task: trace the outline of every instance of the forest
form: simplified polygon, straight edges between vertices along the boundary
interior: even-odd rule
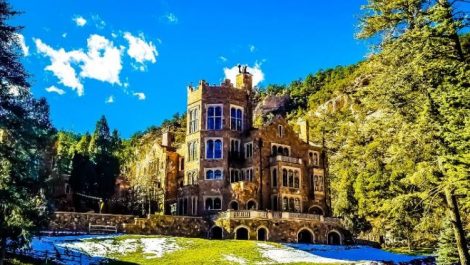
[[[341,218],[356,237],[378,241],[388,246],[404,246],[410,249],[431,248],[437,255],[438,264],[469,264],[470,214],[470,34],[466,33],[468,18],[448,0],[423,1],[386,1],[370,0],[360,20],[360,30],[356,38],[374,40],[373,52],[358,64],[319,71],[285,85],[269,85],[263,88],[257,88],[254,103],[258,105],[256,122],[258,126],[278,115],[286,117],[294,127],[299,117],[308,120],[310,127],[310,139],[327,149],[333,213]],[[133,167],[153,142],[159,141],[163,130],[168,129],[175,132],[175,145],[183,143],[186,127],[186,114],[176,114],[161,124],[135,134],[128,139],[122,139],[117,130],[111,131],[104,116],[98,121],[94,133],[81,135],[73,132],[57,131],[50,122],[47,102],[43,99],[35,99],[29,92],[28,75],[19,62],[17,49],[4,43],[16,42],[14,33],[20,28],[5,25],[5,19],[16,14],[5,2],[0,1],[0,27],[2,63],[0,70],[1,85],[0,96],[0,231],[3,247],[8,238],[16,237],[21,245],[46,219],[50,210],[46,195],[39,189],[64,174],[69,175],[73,191],[112,200],[116,179],[124,176],[131,184],[140,182],[133,173]],[[115,211],[138,212],[145,195],[136,188],[135,196],[115,207]],[[263,102],[275,98],[282,98],[276,110],[263,114]],[[84,210],[101,208],[97,203],[76,204],[76,208]]]

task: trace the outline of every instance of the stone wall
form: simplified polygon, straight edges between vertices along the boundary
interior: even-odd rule
[[[173,236],[194,237],[206,238],[210,227],[209,221],[201,217],[183,216],[156,215],[149,218],[136,218],[134,222],[129,224],[126,224],[124,228],[124,232],[134,234],[153,234]]]
[[[119,232],[124,232],[123,228],[125,223],[133,223],[136,216],[130,215],[100,214],[96,213],[89,213],[67,212],[55,212],[52,217],[52,219],[49,224],[49,230],[56,231],[88,232],[89,224],[96,225],[111,225],[116,226]]]

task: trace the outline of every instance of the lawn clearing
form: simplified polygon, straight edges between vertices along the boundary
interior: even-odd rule
[[[105,236],[81,235],[79,236],[66,236],[54,237],[50,236],[34,238],[32,244],[33,252],[48,250],[49,254],[54,253],[59,253],[61,258],[71,255],[78,258],[69,259],[63,264],[97,264],[103,262],[114,265],[127,264],[246,264],[329,264],[365,263],[385,261],[400,262],[407,262],[422,257],[394,253],[363,246],[334,246],[303,244],[283,244],[268,242],[233,240],[211,240],[196,238],[191,238],[156,236],[126,235],[113,235]]]

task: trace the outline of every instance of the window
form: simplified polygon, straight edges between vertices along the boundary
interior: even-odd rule
[[[189,111],[189,133],[193,133],[199,130],[199,108],[197,108],[197,107],[190,110]]]
[[[294,183],[294,181],[293,170],[289,170],[288,172],[289,182],[289,187],[293,187]]]
[[[193,141],[188,143],[188,161],[193,161],[198,159],[198,143],[197,141]]]
[[[230,151],[235,154],[239,154],[241,150],[240,149],[240,140],[236,139],[231,139]]]
[[[221,130],[222,128],[222,106],[220,105],[209,105],[207,108],[207,129],[210,130]]]
[[[253,169],[251,168],[247,168],[245,171],[245,180],[248,181],[252,182],[253,180]]]
[[[206,159],[221,159],[222,157],[222,140],[220,139],[210,139],[206,141]]]
[[[193,185],[197,184],[197,171],[190,171],[187,173],[187,177],[185,183],[186,181],[186,185]]]
[[[230,114],[231,122],[231,130],[238,131],[242,131],[242,125],[243,113],[243,109],[239,107],[233,107],[232,105]]]
[[[288,181],[287,170],[285,169],[283,169],[283,186],[287,187],[288,185]]]
[[[278,125],[278,135],[279,137],[283,137],[284,135],[284,129],[282,125]]]
[[[299,200],[299,198],[295,198],[294,201],[294,206],[295,212],[301,212],[300,198]]]
[[[237,169],[230,169],[230,179],[231,183],[237,182],[241,180],[240,171]]]
[[[271,181],[272,187],[277,187],[277,169],[275,168],[273,168],[271,172],[273,173],[271,175],[272,179],[272,183]]]
[[[299,173],[300,172],[296,171],[294,173],[294,188],[297,188],[298,189],[300,185],[300,182]]]
[[[210,168],[212,169],[206,169],[205,176],[206,176],[206,180],[221,180],[223,177],[222,170],[220,169],[214,169]]]
[[[295,205],[294,198],[290,198],[289,201],[289,211],[294,212],[295,208]]]
[[[315,191],[324,191],[324,187],[323,176],[315,175],[314,178],[315,179],[314,188]]]
[[[278,211],[278,198],[277,196],[273,196],[272,199],[272,210],[274,211]]]
[[[245,143],[245,158],[251,158],[253,155],[253,142],[248,142],[250,143]]]
[[[210,198],[206,198],[205,203],[205,209],[210,210],[220,210],[221,208],[222,203],[221,202],[221,198],[217,197],[208,197]]]
[[[184,170],[184,157],[181,157],[179,161],[179,169],[180,171]]]
[[[310,151],[309,154],[309,164],[317,166],[319,165],[319,156],[317,152]]]
[[[284,197],[282,201],[282,209],[283,211],[287,211],[288,209],[288,198],[286,197]]]
[[[283,145],[275,143],[276,144],[272,144],[271,151],[271,155],[274,156],[280,155],[283,156],[290,156],[290,146]]]

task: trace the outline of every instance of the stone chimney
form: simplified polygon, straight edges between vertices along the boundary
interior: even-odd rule
[[[162,137],[162,146],[167,147],[171,147],[174,137],[172,133],[167,129],[163,132]]]
[[[309,125],[307,120],[303,119],[299,119],[297,123],[299,126],[300,131],[299,132],[299,138],[303,141],[307,143],[309,143]]]
[[[252,74],[250,74],[247,70],[247,66],[244,66],[238,65],[239,72],[236,77],[236,88],[243,89],[244,89],[250,92],[252,91]]]

